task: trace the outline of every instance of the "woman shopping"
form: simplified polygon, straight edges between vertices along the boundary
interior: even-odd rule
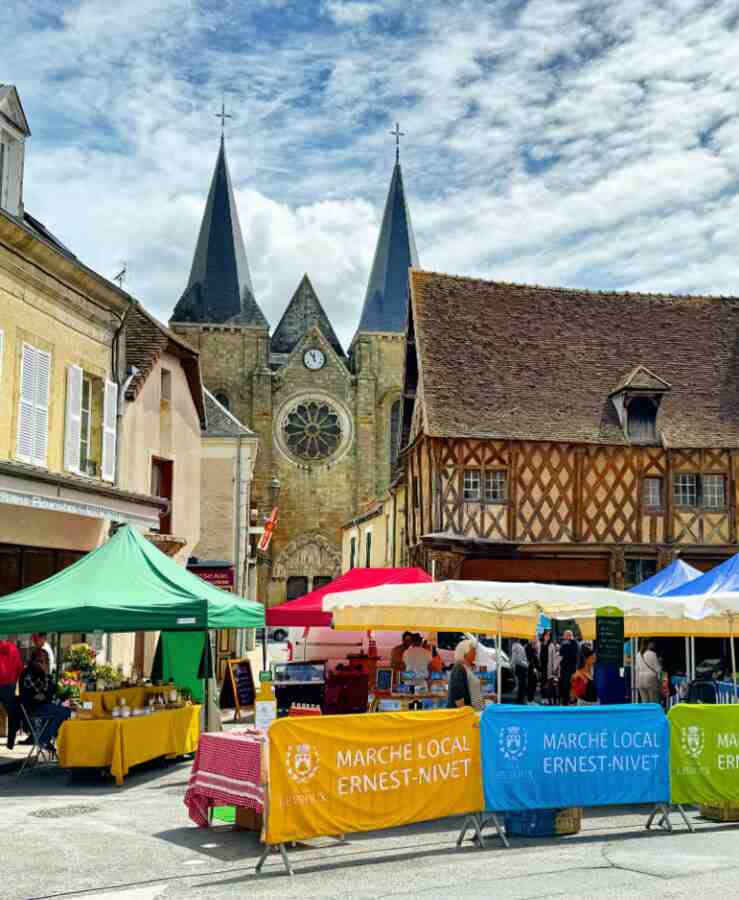
[[[661,679],[660,675],[662,667],[656,652],[654,640],[644,639],[636,658],[636,679],[640,702],[648,702],[659,703],[661,698]]]
[[[455,663],[450,673],[447,708],[453,709],[468,706],[478,709],[483,709],[482,687],[480,680],[475,674],[473,668],[476,656],[476,642],[466,638],[460,642],[455,649]]]
[[[580,665],[572,677],[570,695],[572,702],[579,706],[586,706],[599,704],[593,671],[596,658],[595,652],[589,645],[582,645]]]

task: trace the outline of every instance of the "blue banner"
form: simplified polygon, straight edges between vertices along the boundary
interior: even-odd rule
[[[481,720],[483,781],[486,809],[490,811],[507,811],[587,806],[669,802],[669,725],[663,710],[658,704],[640,704],[632,706],[549,707],[501,705],[487,707]]]

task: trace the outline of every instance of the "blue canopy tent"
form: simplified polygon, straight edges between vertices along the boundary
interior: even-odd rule
[[[677,588],[702,576],[701,571],[681,560],[675,560],[673,563],[639,584],[629,589],[631,593],[652,596],[659,596],[668,595]]]

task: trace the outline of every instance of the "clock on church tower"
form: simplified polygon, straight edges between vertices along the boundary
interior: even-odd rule
[[[309,370],[320,370],[324,365],[326,360],[325,355],[320,349],[312,348],[305,351],[303,358],[304,364]]]

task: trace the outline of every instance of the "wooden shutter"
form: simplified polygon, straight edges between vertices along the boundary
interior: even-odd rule
[[[81,414],[83,371],[78,365],[70,365],[67,374],[67,393],[65,439],[65,469],[76,474],[80,474],[81,426]]]
[[[102,453],[102,479],[111,482],[115,482],[116,460],[116,434],[118,387],[114,382],[106,381],[104,391],[103,428]]]
[[[17,435],[17,446],[16,455],[22,462],[33,463],[34,433],[34,406],[36,375],[36,349],[30,345],[24,343],[22,348]]]
[[[33,447],[33,463],[40,466],[47,466],[49,415],[51,362],[51,353],[36,349],[36,376],[34,412]]]

